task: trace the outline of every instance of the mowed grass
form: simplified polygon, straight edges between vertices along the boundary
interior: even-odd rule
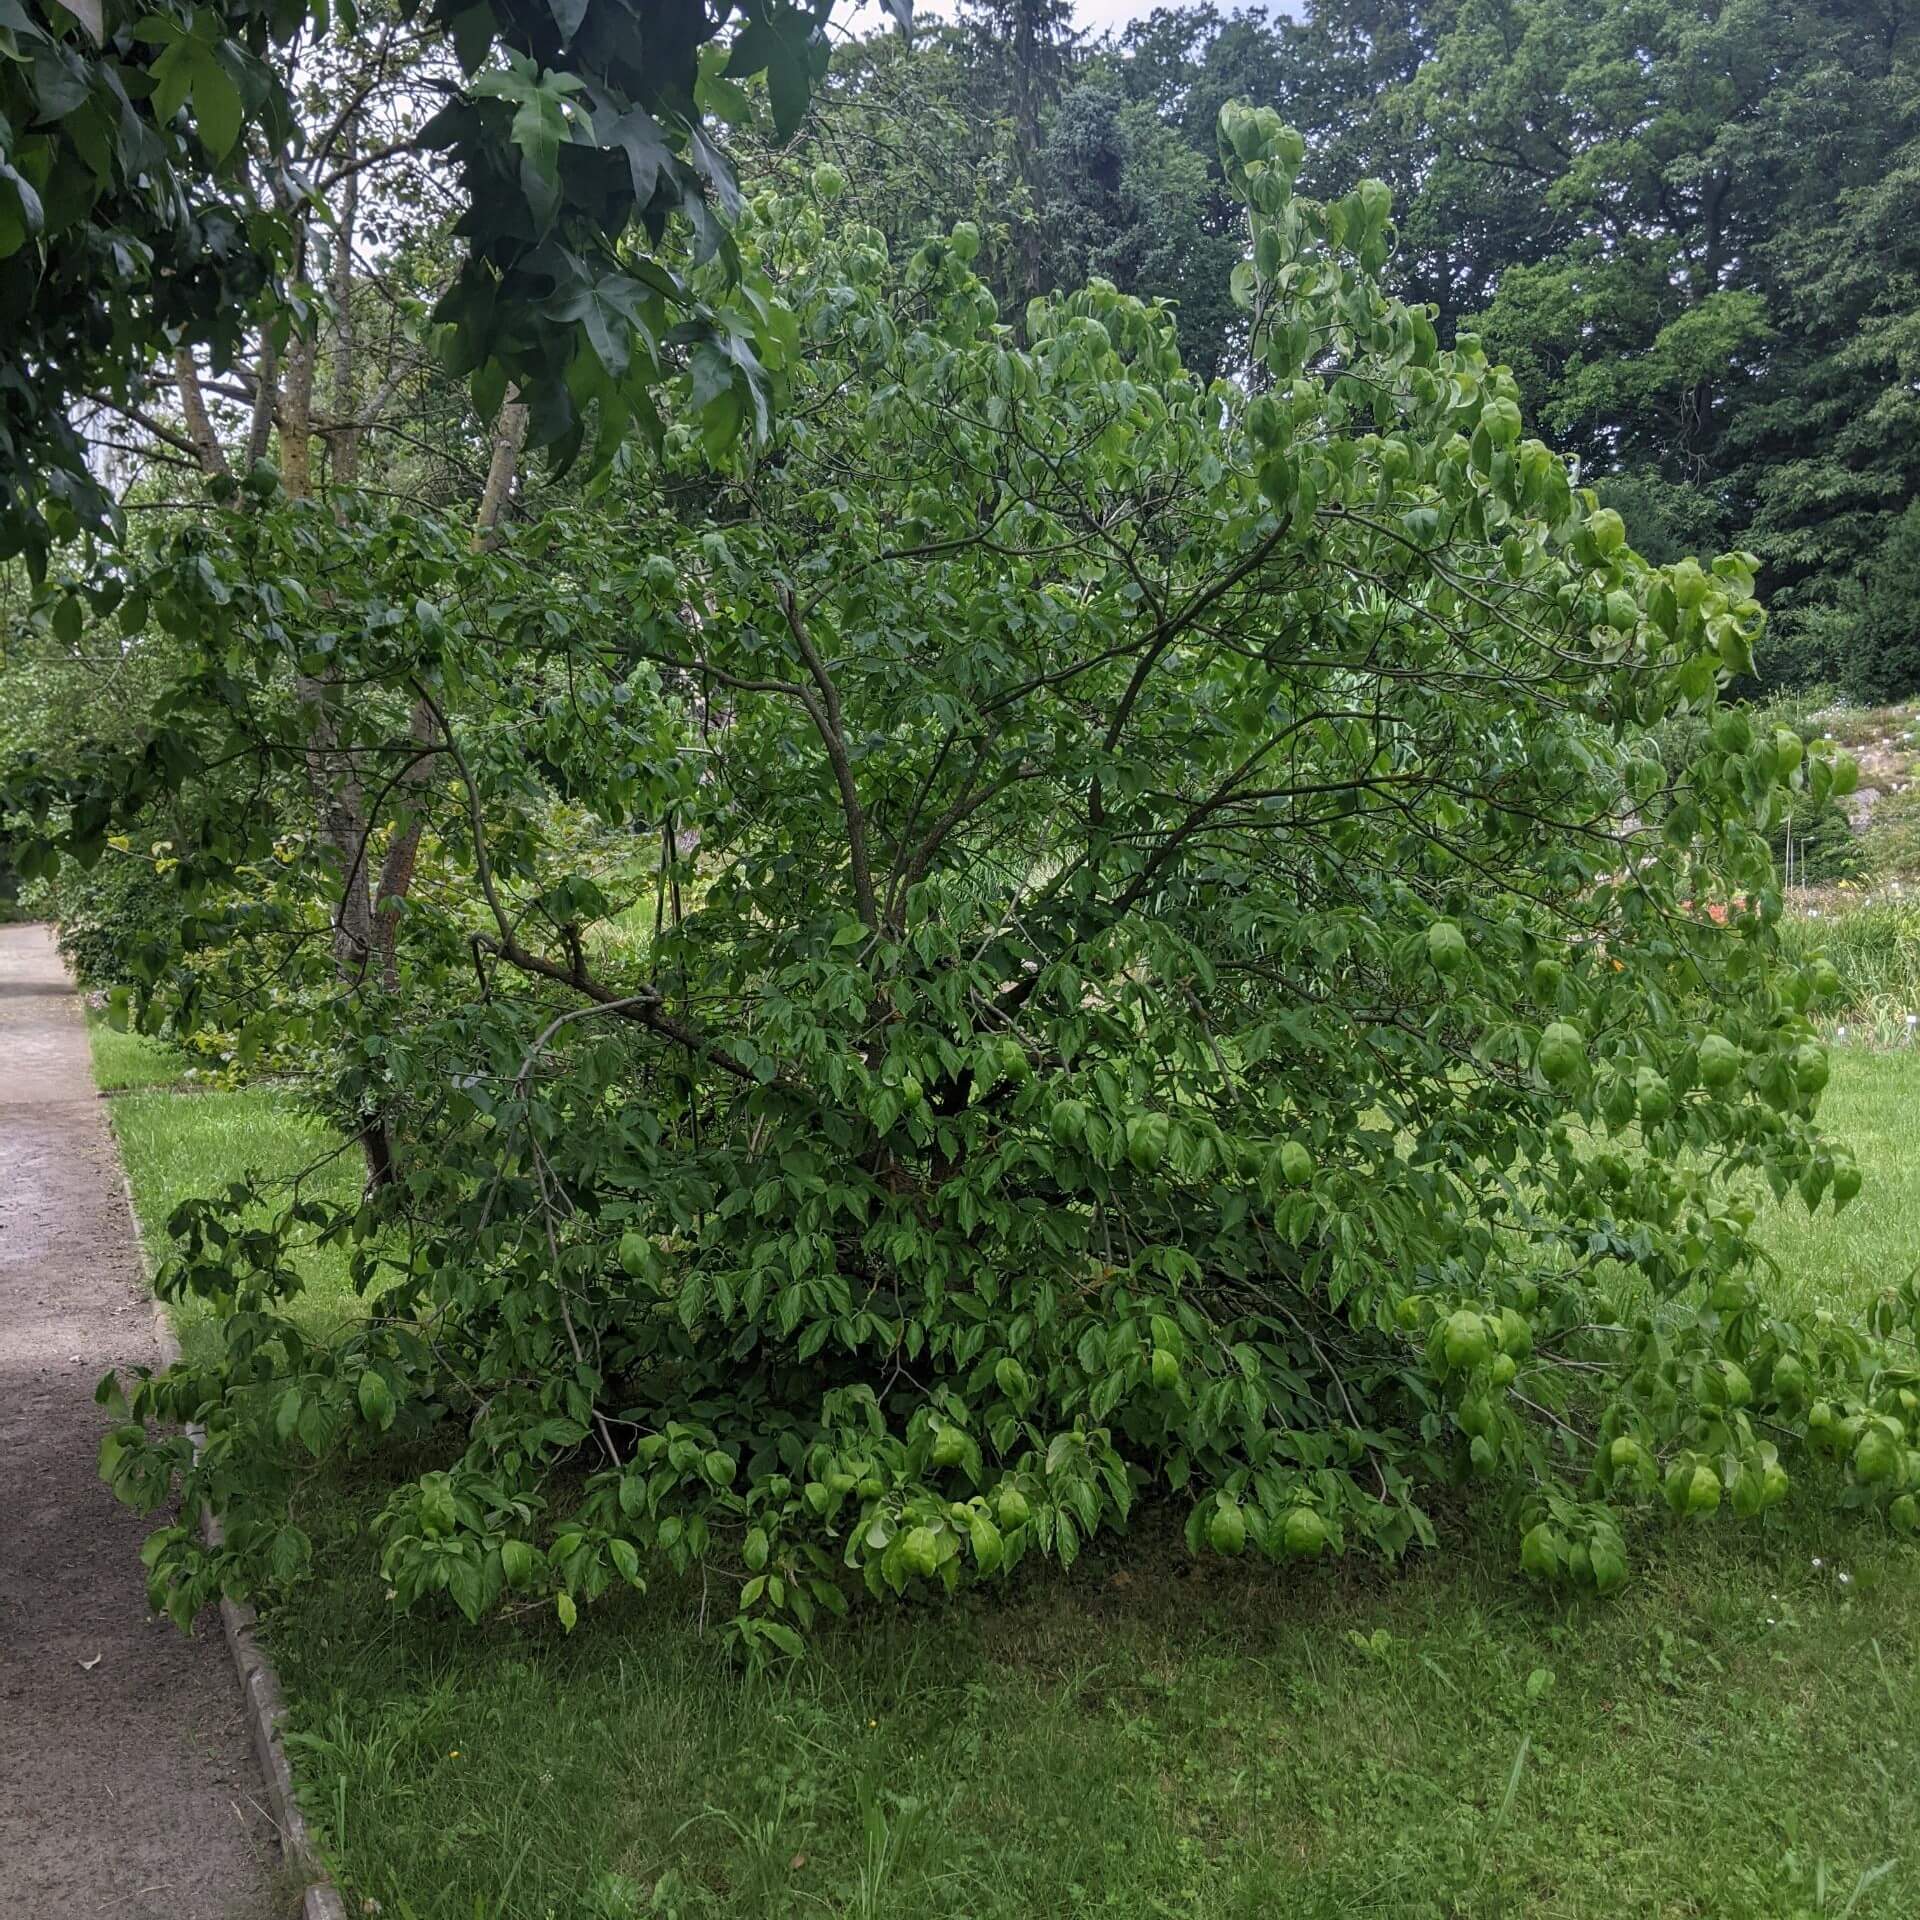
[[[88,1024],[94,1078],[100,1090],[110,1094],[162,1086],[169,1087],[189,1083],[191,1064],[182,1054],[137,1032],[115,1029],[99,1016],[90,1016]]]
[[[567,1638],[543,1614],[474,1631],[387,1607],[364,1526],[378,1486],[340,1481],[305,1516],[321,1541],[315,1581],[268,1622],[297,1730],[296,1767],[353,1911],[402,1920],[638,1920],[638,1916],[1124,1917],[1337,1916],[1908,1916],[1920,1910],[1920,1560],[1873,1521],[1835,1513],[1812,1488],[1765,1528],[1644,1526],[1630,1587],[1607,1605],[1539,1594],[1519,1579],[1497,1515],[1447,1515],[1444,1552],[1397,1571],[1362,1564],[1297,1571],[1191,1561],[1161,1532],[962,1601],[862,1611],[791,1670],[754,1678],[731,1669],[702,1622],[728,1605],[722,1580],[600,1603]],[[1770,1208],[1767,1230],[1793,1300],[1854,1304],[1902,1275],[1920,1253],[1920,1157],[1908,1152],[1901,1117],[1920,1094],[1920,1058],[1840,1055],[1825,1116],[1861,1157],[1867,1190],[1840,1219]],[[149,1233],[177,1199],[249,1165],[290,1173],[325,1143],[276,1094],[131,1095],[111,1103]],[[315,1303],[339,1302],[337,1271],[321,1270]]]
[[[139,1034],[121,1033],[96,1020],[89,1026],[96,1078],[103,1090],[115,1092],[108,1110],[133,1194],[136,1217],[150,1267],[156,1266],[168,1247],[168,1222],[181,1202],[216,1195],[230,1183],[257,1174],[279,1184],[282,1193],[298,1178],[307,1192],[337,1199],[350,1198],[359,1180],[360,1164],[322,1124],[301,1113],[286,1094],[270,1088],[226,1090],[198,1086],[182,1056]],[[300,1263],[305,1285],[297,1309],[311,1331],[325,1331],[350,1314],[358,1303],[348,1282],[346,1254],[337,1248],[309,1248]],[[195,1300],[171,1307],[176,1332],[192,1354],[205,1328],[205,1309]]]
[[[1766,1245],[1780,1267],[1773,1284],[1777,1297],[1796,1310],[1842,1300],[1859,1306],[1920,1268],[1920,1052],[1908,1046],[1886,1054],[1836,1046],[1832,1048],[1833,1077],[1820,1112],[1824,1126],[1855,1152],[1865,1179],[1861,1193],[1837,1220],[1825,1209],[1811,1217],[1797,1198],[1768,1207]]]

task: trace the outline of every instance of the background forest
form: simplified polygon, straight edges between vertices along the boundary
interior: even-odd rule
[[[1920,538],[1911,509],[1919,486],[1920,96],[1913,10],[1901,0],[1741,0],[1715,5],[1623,0],[1304,0],[1298,10],[1155,8],[1115,32],[1079,32],[1063,0],[967,2],[957,22],[922,12],[910,39],[864,15],[864,38],[839,25],[811,114],[762,129],[736,90],[728,140],[755,180],[828,158],[848,177],[841,216],[870,223],[896,247],[967,218],[982,231],[981,276],[1010,313],[1035,294],[1096,278],[1174,306],[1182,354],[1199,374],[1245,372],[1248,341],[1227,286],[1243,237],[1214,143],[1219,107],[1237,97],[1274,107],[1307,139],[1302,190],[1326,192],[1372,175],[1394,192],[1393,291],[1431,305],[1442,344],[1468,331],[1515,372],[1526,412],[1660,560],[1737,545],[1756,553],[1771,625],[1756,671],[1765,686],[1833,685],[1862,700],[1897,699],[1920,684],[1910,589]],[[367,449],[420,500],[482,491],[489,445],[417,327],[453,273],[449,183],[418,136],[434,105],[433,54],[392,26],[310,55],[297,76],[317,125],[315,189],[357,188],[308,244],[316,294],[326,302],[352,283],[355,341],[324,375],[318,453],[353,477]],[[200,457],[199,405],[249,459],[269,446],[250,359],[239,375],[172,402],[151,383],[121,479]]]
[[[1241,95],[1276,106],[1307,138],[1309,191],[1372,174],[1394,190],[1397,292],[1434,305],[1442,339],[1470,330],[1517,373],[1526,409],[1659,559],[1736,544],[1758,553],[1772,623],[1759,671],[1774,686],[1826,681],[1870,700],[1903,697],[1920,684],[1911,601],[1920,532],[1910,510],[1920,483],[1920,72],[1913,9],[1897,0],[1740,0],[1707,6],[1644,0],[1307,0],[1296,19],[1255,9],[1159,8],[1097,43],[1070,34],[1064,6],[972,8],[960,28],[925,26],[913,51],[883,37],[837,56],[828,97],[848,110],[821,122],[818,142],[851,160],[862,212],[896,234],[964,213],[992,231],[990,281],[1010,298],[1095,275],[1177,303],[1182,348],[1194,366],[1231,371],[1244,347],[1225,288],[1240,240],[1212,146],[1219,105]]]

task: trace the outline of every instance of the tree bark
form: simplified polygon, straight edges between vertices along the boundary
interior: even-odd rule
[[[415,873],[425,816],[410,803],[386,851],[376,890],[373,932],[383,979],[389,991],[398,990],[397,941],[399,922]],[[527,409],[511,388],[497,418],[487,479],[474,521],[473,542],[477,551],[489,547],[497,536],[499,522],[512,489],[527,422]],[[403,800],[411,803],[430,777],[433,757],[439,749],[433,704],[423,696],[415,701],[410,716],[410,734],[415,747],[424,750],[409,768],[399,787]]]
[[[183,346],[175,351],[174,364],[179,402],[188,437],[193,445],[203,471],[210,477],[229,474],[228,463],[210,419],[192,350]]]
[[[312,400],[318,342],[311,337],[295,336],[289,344],[279,410],[280,469],[283,487],[288,496],[297,500],[311,499],[313,492],[311,450]]]
[[[361,433],[354,402],[357,342],[352,301],[353,279],[353,248],[358,196],[358,173],[349,172],[339,187],[331,290],[336,314],[332,366],[333,407],[336,423],[329,435],[331,480],[340,487],[358,485]],[[350,117],[340,133],[344,158],[351,163],[357,145],[358,121]]]
[[[273,430],[277,420],[279,397],[279,371],[278,354],[270,328],[263,327],[260,338],[252,413],[247,443],[247,467],[250,471],[267,457]]]
[[[509,388],[496,422],[489,470],[475,519],[474,542],[477,549],[491,545],[514,481],[527,423],[527,407],[519,399],[517,389]]]

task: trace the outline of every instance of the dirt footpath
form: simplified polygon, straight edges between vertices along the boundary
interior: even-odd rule
[[[0,927],[0,1920],[257,1920],[274,1912],[275,1846],[217,1618],[209,1613],[191,1640],[147,1613],[138,1550],[146,1523],[114,1500],[97,1476],[96,1454],[105,1418],[91,1394],[106,1369],[156,1360],[148,1297],[104,1108],[92,1085],[83,1019],[45,927]]]

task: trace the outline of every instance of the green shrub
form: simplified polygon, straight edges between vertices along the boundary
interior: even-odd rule
[[[1235,289],[1274,383],[1252,398],[1182,368],[1169,315],[1102,285],[1033,305],[1017,338],[969,266],[977,234],[929,242],[894,274],[877,239],[771,197],[740,238],[808,341],[765,456],[697,431],[714,370],[700,368],[664,444],[670,481],[726,460],[743,483],[738,517],[688,524],[675,486],[639,477],[484,551],[444,521],[268,501],[161,557],[144,586],[156,619],[254,671],[189,678],[172,704],[198,884],[239,894],[302,1017],[326,1023],[330,1111],[391,1132],[367,1193],[237,1235],[244,1193],[181,1207],[163,1290],[215,1303],[213,1352],[128,1391],[104,1457],[116,1489],[145,1508],[211,1501],[228,1523],[219,1547],[164,1525],[148,1559],[155,1600],[189,1620],[212,1593],[298,1580],[311,1562],[301,1503],[316,1457],[444,1437],[442,1464],[397,1488],[373,1530],[395,1596],[478,1616],[545,1596],[566,1628],[608,1587],[710,1563],[736,1594],[741,1645],[784,1652],[854,1585],[877,1595],[991,1579],[1032,1552],[1065,1562],[1157,1500],[1183,1509],[1192,1550],[1291,1558],[1437,1544],[1435,1490],[1476,1485],[1506,1506],[1525,1571],[1606,1592],[1625,1576],[1625,1509],[1756,1515],[1782,1498],[1802,1440],[1863,1447],[1859,1499],[1892,1500],[1887,1369],[1866,1330],[1766,1315],[1750,1283],[1753,1176],[1818,1208],[1852,1199],[1859,1174],[1815,1118],[1828,1066],[1810,1021],[1823,971],[1778,962],[1765,825],[1828,791],[1836,761],[1718,707],[1763,624],[1746,556],[1654,567],[1524,422],[1512,376],[1383,293],[1390,196],[1372,181],[1335,206],[1293,197],[1302,143],[1264,109],[1226,114],[1222,165],[1254,210]],[[324,714],[327,756],[391,767],[416,702],[432,707],[436,765],[403,804],[429,813],[449,882],[408,896],[393,987],[339,938],[399,778],[358,788],[383,814],[328,856],[277,845],[321,704],[291,690],[322,653],[346,697]],[[553,795],[656,836],[669,908],[657,941],[600,959],[581,937],[619,904],[560,851]],[[350,1244],[366,1322],[316,1348],[287,1313],[296,1243]],[[1713,722],[1669,773],[1647,731],[1678,713]],[[1608,1277],[1625,1264],[1662,1306],[1621,1321]],[[200,1453],[155,1426],[197,1418]]]
[[[1905,791],[1882,794],[1872,809],[1862,841],[1871,874],[1878,879],[1892,881],[1920,875],[1920,786],[1910,786]]]
[[[89,870],[71,864],[60,871],[49,902],[57,922],[59,949],[84,987],[99,991],[150,984],[175,950],[182,904],[180,893],[153,855],[109,848]]]
[[[1855,832],[1845,808],[1830,797],[1816,804],[1802,797],[1769,836],[1771,850],[1784,878],[1796,886],[1826,885],[1863,879],[1870,872],[1870,857],[1862,837]]]

